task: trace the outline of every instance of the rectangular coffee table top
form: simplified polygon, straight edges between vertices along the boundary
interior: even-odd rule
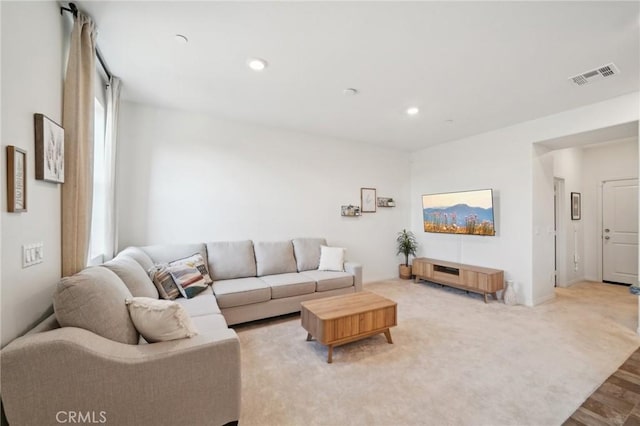
[[[336,296],[301,302],[302,306],[313,313],[319,319],[324,320],[328,320],[375,310],[396,305],[396,302],[371,292],[364,291],[351,294]]]

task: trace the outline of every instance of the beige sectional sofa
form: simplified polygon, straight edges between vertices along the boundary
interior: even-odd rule
[[[228,325],[300,311],[300,301],[359,291],[362,287],[362,267],[346,261],[343,271],[318,271],[320,246],[326,244],[325,240],[307,238],[275,242],[259,242],[243,241],[125,248],[114,260],[61,280],[54,294],[55,313],[26,334],[7,345],[1,352],[1,395],[4,410],[9,424],[55,424],[73,417],[124,425],[155,424],[222,425],[237,422],[240,415],[240,347],[237,335]],[[189,256],[199,252],[206,261],[213,284],[191,299],[174,299],[184,308],[198,332],[194,337],[148,344],[138,335],[123,300],[133,297],[159,298],[157,290],[147,273],[153,266]]]

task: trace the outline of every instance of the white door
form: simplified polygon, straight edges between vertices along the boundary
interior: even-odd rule
[[[603,228],[602,226],[603,281],[630,284],[636,284],[638,277],[638,179],[610,181],[603,183]]]

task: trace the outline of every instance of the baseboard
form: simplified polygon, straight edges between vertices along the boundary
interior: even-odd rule
[[[533,306],[537,306],[538,305],[549,301],[554,299],[555,297],[555,292],[552,292],[552,293],[537,298],[533,300]]]

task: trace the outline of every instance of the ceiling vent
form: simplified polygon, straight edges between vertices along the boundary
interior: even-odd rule
[[[619,74],[620,72],[618,68],[612,63],[597,68],[569,78],[570,81],[579,86],[583,86],[590,83]]]

